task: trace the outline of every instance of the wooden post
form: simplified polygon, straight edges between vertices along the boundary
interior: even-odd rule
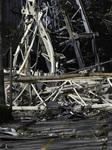
[[[3,53],[2,40],[2,36],[1,31],[3,30],[0,30],[0,104],[5,104],[5,98],[4,85],[4,79],[3,66]],[[2,6],[3,0],[0,0],[0,24],[2,21]]]
[[[10,47],[10,108],[12,111],[12,47]]]

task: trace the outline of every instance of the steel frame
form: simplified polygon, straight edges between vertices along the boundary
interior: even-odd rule
[[[88,73],[85,67],[90,67],[91,68],[91,64],[99,66],[99,59],[95,43],[95,35],[92,31],[88,22],[87,17],[82,4],[81,0],[74,0],[65,1],[64,6],[67,6],[68,2],[73,8],[74,12],[70,17],[65,10],[61,4],[59,7],[59,0],[38,1],[38,5],[36,0],[27,0],[25,5],[22,9],[22,13],[24,17],[24,26],[25,30],[22,38],[15,52],[13,62],[13,78],[32,76],[48,76],[60,74],[70,73],[70,71],[80,72],[77,70],[82,69],[83,72]],[[49,101],[55,101],[62,106],[68,106],[70,105],[74,107],[77,105],[81,105],[83,107],[87,107],[91,105],[92,108],[112,107],[111,99],[107,99],[103,98],[103,94],[112,86],[111,78],[97,78],[85,79],[84,77],[75,79],[69,79],[65,77],[64,79],[48,80],[33,81],[28,83],[20,82],[13,83],[13,96],[14,94],[12,110],[44,110],[46,106]],[[35,42],[37,39],[36,48],[37,58],[32,66],[30,62],[30,57],[31,52],[35,50]],[[10,85],[6,83],[6,90],[5,88],[6,98],[6,102],[8,106],[8,96]],[[87,43],[91,40],[91,52],[87,50],[85,53],[86,42]],[[23,94],[29,98],[27,106],[23,105],[24,101]],[[47,71],[42,70],[42,74],[40,69],[44,62],[46,63]],[[88,52],[94,57],[93,62],[89,59]],[[45,60],[41,62],[39,68],[38,66],[40,56]],[[101,101],[100,105],[94,103]],[[86,59],[84,55],[87,55],[87,59]],[[92,69],[97,69],[94,66]],[[36,85],[40,83],[41,86]],[[71,51],[70,57],[68,56]]]
[[[112,108],[112,101],[110,97],[109,99],[109,94],[108,92],[109,88],[112,88],[112,81],[111,83],[112,78],[105,78],[101,77],[95,78],[91,77],[91,79],[86,77],[87,78],[83,77],[80,80],[80,76],[75,79],[71,78],[71,79],[66,78],[59,81],[58,80],[58,79],[53,81],[51,80],[41,80],[37,83],[41,83],[43,87],[44,84],[45,86],[44,90],[42,87],[39,89],[38,90],[38,85],[34,84],[35,80],[32,84],[31,82],[27,83],[20,93],[15,99],[13,102],[13,106],[12,109],[15,110],[43,110],[45,109],[47,104],[50,101],[54,101],[61,105],[59,106],[64,106],[68,107],[71,106],[75,107],[76,105],[80,105],[85,108],[89,107],[88,106],[92,108],[100,108],[100,106],[105,109],[108,108]],[[21,103],[21,98],[24,91],[27,87],[30,84],[32,88],[33,97],[35,94],[35,98],[30,102],[28,106],[24,106],[24,101],[22,106],[20,103]],[[15,84],[17,85],[18,84],[18,80]],[[22,82],[21,84],[26,84]],[[32,102],[33,104],[33,105],[31,104]]]

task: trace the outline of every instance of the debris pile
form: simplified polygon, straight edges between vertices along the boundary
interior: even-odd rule
[[[64,111],[67,115],[68,111],[70,115],[81,113],[87,115],[90,110],[97,109],[111,109],[112,107],[111,93],[112,83],[111,84],[112,74],[108,74],[102,73],[102,63],[100,63],[98,54],[95,43],[95,38],[98,34],[93,33],[91,29],[81,0],[72,0],[68,1],[54,0],[42,0],[37,2],[34,0],[27,0],[24,6],[21,11],[23,16],[21,21],[24,25],[25,29],[21,40],[15,52],[13,59],[13,63],[12,76],[12,84],[9,83],[9,75],[5,83],[5,87],[6,103],[8,106],[10,103],[10,97],[12,97],[12,110],[32,110],[45,113],[49,116],[50,115],[61,115]],[[12,87],[12,93],[9,91]],[[11,84],[13,86],[10,88]]]

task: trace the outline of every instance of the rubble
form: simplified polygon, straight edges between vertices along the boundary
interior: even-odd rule
[[[23,35],[19,44],[18,45],[13,58],[13,63],[12,76],[12,83],[9,83],[9,78],[8,74],[9,70],[4,72],[6,72],[5,81],[5,88],[6,104],[8,105],[12,102],[12,111],[37,111],[39,115],[37,116],[45,116],[45,120],[50,117],[66,118],[75,117],[85,117],[89,116],[89,112],[96,110],[96,112],[102,110],[108,110],[108,111],[112,109],[111,88],[112,90],[112,73],[102,73],[103,64],[111,62],[109,61],[101,63],[99,59],[99,56],[96,48],[95,39],[98,34],[92,32],[81,0],[72,0],[62,3],[58,0],[51,0],[38,2],[38,3],[34,0],[28,0],[24,6],[21,11],[22,15],[24,16],[22,22],[25,28]],[[67,11],[71,8],[70,15]],[[63,9],[65,5],[67,9]],[[11,84],[13,86],[10,88]]]
[[[61,4],[59,6],[59,0],[42,0],[37,2],[34,0],[27,0],[25,5],[21,10],[23,18],[22,19],[25,29],[21,40],[15,52],[13,59],[13,69],[6,71],[5,79],[5,88],[6,104],[9,106],[12,102],[12,113],[15,120],[0,127],[0,139],[4,140],[8,140],[8,144],[4,142],[0,143],[0,148],[10,148],[10,145],[17,149],[20,141],[24,140],[21,146],[26,149],[28,144],[33,141],[36,146],[36,149],[41,149],[35,144],[39,144],[36,139],[41,139],[39,142],[43,144],[43,139],[49,139],[54,142],[55,138],[62,140],[65,146],[70,138],[70,147],[71,145],[71,138],[79,149],[83,144],[87,144],[85,148],[91,149],[92,147],[97,146],[101,149],[105,148],[106,150],[108,139],[108,114],[112,109],[112,97],[111,93],[112,89],[112,73],[102,73],[102,65],[111,61],[100,63],[98,54],[95,43],[95,38],[98,34],[93,33],[91,29],[83,6],[81,0],[77,0],[63,1],[63,5],[67,8],[71,9],[71,14],[69,15]],[[12,83],[9,82],[9,74],[12,70]],[[12,86],[12,94],[10,88],[11,84]],[[13,145],[15,140],[17,145]],[[91,144],[89,148],[87,143]]]
[[[11,128],[4,128],[0,127],[0,134],[5,134],[15,136],[19,135],[18,134],[15,129]]]

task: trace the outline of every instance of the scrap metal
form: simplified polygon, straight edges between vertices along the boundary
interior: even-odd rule
[[[90,109],[91,108],[102,109],[112,108],[112,103],[111,99],[108,95],[112,88],[112,73],[101,73],[102,69],[99,58],[98,53],[96,48],[95,39],[98,34],[92,32],[81,0],[69,0],[65,1],[59,0],[42,0],[38,1],[34,0],[27,0],[21,11],[23,17],[23,21],[24,31],[23,36],[15,52],[13,60],[13,68],[12,72],[13,76],[13,82],[12,87],[13,93],[12,98],[13,110],[45,110],[48,102],[54,101],[62,106],[72,110],[72,111],[79,106]],[[10,89],[10,84],[7,82],[5,82],[6,104],[9,105]]]

